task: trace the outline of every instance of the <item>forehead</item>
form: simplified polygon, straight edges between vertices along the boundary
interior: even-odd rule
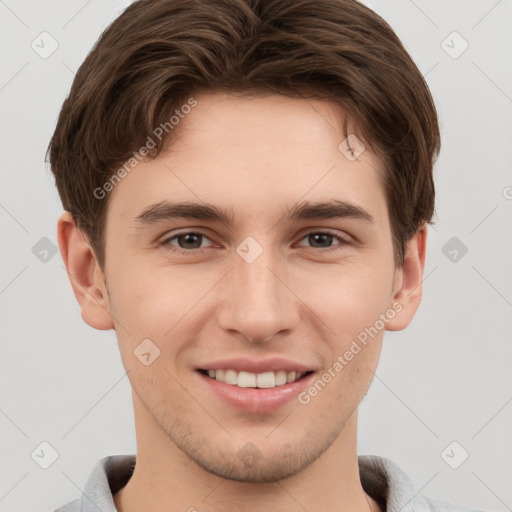
[[[289,157],[289,150],[298,154],[307,152],[311,157],[316,152],[324,151],[327,144],[337,149],[340,142],[345,139],[344,124],[349,133],[357,131],[357,127],[340,105],[331,101],[307,98],[292,98],[285,95],[250,92],[239,94],[218,92],[202,94],[196,97],[197,106],[184,118],[175,133],[171,133],[167,147],[168,152],[178,152],[188,144],[216,147],[222,141],[223,149],[230,148],[230,155],[235,155],[238,147],[246,153],[242,157],[249,158],[258,152],[258,147],[266,151],[271,151],[272,158]]]
[[[280,95],[238,95],[223,93],[194,95],[196,106],[181,115],[160,155],[154,159],[145,158],[131,169],[110,193],[109,210],[130,219],[149,205],[162,201],[189,201],[216,204],[237,213],[236,218],[241,220],[245,216],[262,217],[263,213],[281,215],[284,208],[291,208],[300,201],[324,201],[334,199],[355,203],[367,210],[371,210],[373,218],[387,217],[383,184],[384,164],[368,147],[358,146],[358,140],[352,133],[353,128],[348,121],[349,148],[364,149],[361,154],[347,152],[344,129],[346,118],[342,107],[332,102],[311,99],[291,98]]]

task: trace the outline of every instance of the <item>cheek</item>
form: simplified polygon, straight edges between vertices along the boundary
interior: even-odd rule
[[[109,289],[112,305],[117,315],[129,323],[141,334],[150,334],[140,331],[150,328],[153,334],[158,333],[158,326],[166,325],[169,329],[179,317],[185,314],[186,307],[199,292],[202,284],[198,283],[193,288],[188,281],[178,269],[152,267],[148,268],[147,262],[134,257],[133,262],[125,261],[123,270],[120,265],[111,273],[112,285]]]
[[[390,271],[386,272],[386,265],[378,265],[361,264],[357,262],[348,262],[331,266],[316,272],[302,272],[296,293],[323,323],[325,329],[330,338],[335,339],[339,342],[344,342],[355,337],[363,330],[374,325],[380,314],[385,313],[390,304],[392,289],[393,275],[391,263],[387,267]]]
[[[315,279],[305,279],[302,283],[303,291],[308,290],[306,302],[321,320],[319,327],[323,331],[317,331],[325,343],[321,348],[324,371],[319,377],[312,389],[307,390],[304,401],[315,399],[318,414],[322,414],[322,404],[331,403],[347,404],[353,402],[354,408],[365,394],[372,380],[374,371],[377,366],[381,349],[384,326],[381,315],[386,313],[390,305],[392,272],[385,274],[380,266],[354,264],[342,265],[325,275],[317,275]],[[322,397],[316,400],[321,391]]]
[[[109,290],[110,301],[121,351],[131,364],[133,352],[143,340],[149,339],[156,345],[165,359],[174,358],[188,341],[186,333],[195,332],[197,319],[207,302],[201,300],[206,297],[218,278],[214,275],[202,277],[200,273],[185,272],[178,269],[158,268],[137,272],[136,268],[144,268],[141,262],[131,265],[135,272],[126,272],[127,277],[123,277],[119,267],[112,275],[112,286]]]

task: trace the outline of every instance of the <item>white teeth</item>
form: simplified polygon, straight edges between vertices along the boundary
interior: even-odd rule
[[[225,371],[225,377],[224,382],[231,385],[237,385],[238,383],[238,376],[236,371],[231,369]]]
[[[248,372],[242,371],[238,373],[238,387],[256,387],[256,374]]]
[[[258,374],[244,371],[237,372],[235,369],[228,369],[224,370],[208,370],[207,373],[209,377],[221,382],[232,385],[245,388],[272,388],[294,382],[303,377],[305,373],[292,371],[288,373],[282,370],[275,372],[266,372]]]
[[[277,371],[275,375],[275,385],[277,386],[282,385],[287,383],[287,373],[284,371]]]
[[[256,377],[256,384],[258,388],[271,388],[275,387],[275,374],[272,372],[264,372],[266,373],[257,374]]]

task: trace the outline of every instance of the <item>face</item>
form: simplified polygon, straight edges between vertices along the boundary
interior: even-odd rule
[[[136,417],[145,418],[147,432],[159,430],[202,468],[227,478],[253,482],[272,481],[296,474],[316,460],[338,439],[368,389],[380,352],[383,330],[399,309],[394,298],[401,271],[395,267],[390,226],[382,180],[384,166],[369,149],[351,160],[339,147],[343,139],[343,110],[332,103],[275,96],[239,97],[222,93],[196,96],[197,104],[180,123],[170,147],[156,159],[140,162],[110,193],[106,224],[105,271],[109,310],[114,320],[122,358],[133,387]]]

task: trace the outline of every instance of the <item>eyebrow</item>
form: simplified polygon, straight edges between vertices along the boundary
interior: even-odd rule
[[[135,221],[143,227],[161,221],[173,219],[194,219],[220,222],[228,226],[233,225],[236,217],[232,210],[224,209],[214,205],[205,203],[193,203],[189,202],[173,203],[166,201],[161,201],[145,208],[140,214],[135,217]],[[345,201],[334,200],[329,202],[309,202],[305,201],[283,211],[282,216],[284,220],[293,221],[323,219],[351,218],[363,220],[371,223],[375,221],[369,213],[359,206]]]

